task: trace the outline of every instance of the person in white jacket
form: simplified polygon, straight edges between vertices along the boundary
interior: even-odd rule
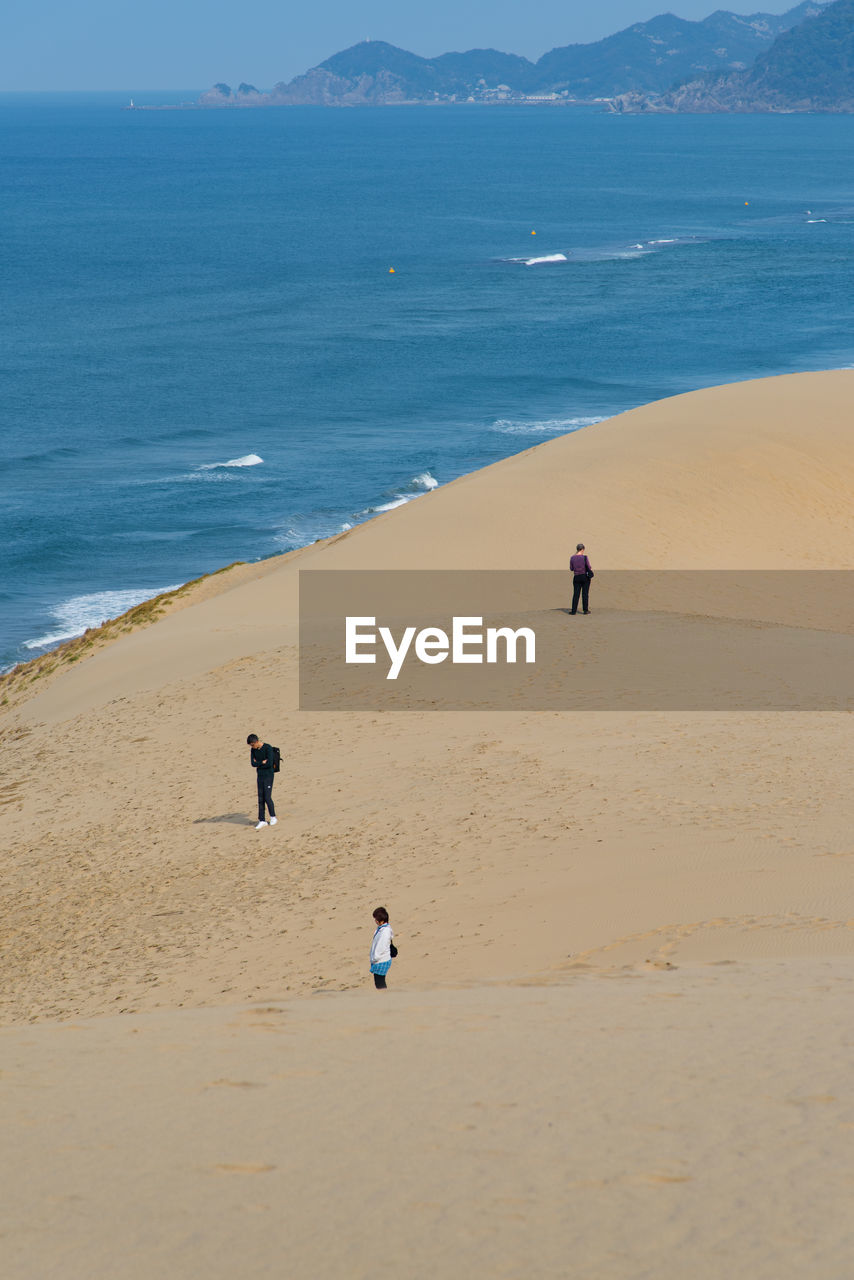
[[[370,957],[370,970],[374,977],[374,984],[377,989],[387,989],[386,977],[397,949],[393,947],[393,932],[389,922],[389,916],[385,907],[378,907],[373,913],[373,917],[376,927],[371,946]]]

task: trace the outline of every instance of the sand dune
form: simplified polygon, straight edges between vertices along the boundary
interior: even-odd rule
[[[493,1278],[591,1276],[627,1280],[672,1274],[786,1280],[847,1275],[851,1244],[849,1151],[852,1126],[847,1012],[854,992],[853,966],[814,960],[749,966],[701,966],[607,980],[587,975],[556,987],[482,987],[456,991],[391,993],[380,1006],[372,992],[193,1011],[105,1018],[0,1032],[6,1086],[20,1102],[5,1135],[7,1156],[3,1202],[4,1278],[55,1276],[67,1280],[274,1276],[370,1280],[380,1267],[421,1280],[460,1274]]]
[[[563,569],[578,538],[584,539],[599,569],[848,569],[854,566],[854,465],[849,408],[854,397],[854,370],[801,374],[696,392],[652,404],[532,449],[440,488],[333,539],[256,566],[239,568],[203,585],[194,604],[97,655],[31,706],[32,715],[49,723],[117,698],[203,673],[242,656],[271,652],[296,642],[299,569]]]
[[[286,1238],[251,1215],[288,1209],[296,1277],[369,1275],[361,1259],[374,1231],[387,1232],[395,1268],[442,1276],[459,1256],[472,1276],[661,1275],[669,1258],[700,1276],[839,1276],[844,1238],[823,1219],[814,1181],[836,1205],[847,1121],[818,1099],[839,1091],[810,1074],[851,982],[854,951],[850,715],[824,712],[297,712],[297,578],[300,568],[561,568],[580,537],[599,571],[637,569],[854,568],[854,371],[798,375],[694,393],[644,407],[463,478],[329,542],[208,580],[172,615],[103,649],[5,710],[1,727],[5,1048],[21,1066],[10,1100],[14,1143],[24,1142],[45,1081],[45,1117],[63,1106],[59,1079],[100,1081],[108,1063],[126,1062],[128,1092],[105,1090],[105,1126],[69,1119],[67,1141],[90,1152],[58,1175],[54,1129],[39,1140],[45,1159],[14,1192],[15,1276],[150,1276],[176,1258],[171,1275],[229,1274],[218,1213],[228,1210],[234,1241],[250,1249],[248,1275],[270,1274]],[[171,1141],[184,1087],[197,1091],[240,1002],[280,1000],[341,1102],[302,1084],[306,1056],[288,1057],[273,1119],[267,1089],[215,1089]],[[116,1227],[77,1270],[61,1270],[58,1235],[42,1228],[57,1197],[85,1194],[84,1222],[116,1191]],[[278,828],[256,833],[244,736],[251,729],[283,747]],[[401,945],[386,1009],[365,988],[371,908],[386,901]],[[161,1185],[153,1153],[118,1181],[93,1175],[97,1151],[136,1151],[135,1099],[142,1099],[150,1143],[169,1151],[169,1177]],[[436,1087],[453,1120],[432,1138],[418,1127],[420,1051],[451,1062],[463,1042],[464,1070],[439,1070]],[[385,1199],[358,1151],[383,1124],[394,1137],[396,1166]],[[243,1047],[210,1077],[273,1081],[271,1050]],[[299,1161],[259,1136],[277,1121],[317,1148],[305,1181]],[[178,1185],[187,1196],[159,1244],[144,1229]],[[747,1096],[758,1109],[747,1182],[739,1153]],[[560,1156],[549,1118],[558,1093],[584,1102],[560,1114]],[[482,1076],[488,1131],[467,1118]],[[228,1192],[245,1164],[266,1189]],[[653,1135],[666,1131],[668,1097],[680,1116],[666,1150]],[[319,1267],[306,1243],[339,1232]],[[229,1137],[193,1155],[202,1128]],[[715,1063],[706,1090],[695,1086],[698,1061]],[[157,1065],[176,1043],[174,1081]],[[770,1239],[786,1229],[793,1243],[786,1257]],[[476,1010],[487,1008],[492,1030],[479,1036]],[[363,1064],[379,1051],[381,1087]],[[801,633],[834,621],[798,617]],[[376,1041],[389,1032],[398,1063]],[[499,1121],[514,1106],[525,1125]],[[301,1005],[299,994],[338,992]]]

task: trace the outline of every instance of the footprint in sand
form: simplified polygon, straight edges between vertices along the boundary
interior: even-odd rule
[[[275,1170],[277,1166],[270,1164],[219,1164],[215,1166],[215,1172],[219,1173],[234,1174],[246,1174],[267,1173]]]

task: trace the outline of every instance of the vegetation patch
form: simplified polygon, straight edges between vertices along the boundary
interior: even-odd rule
[[[0,676],[0,706],[9,705],[9,696],[28,690],[40,680],[80,660],[120,636],[149,625],[168,612],[173,604],[203,582],[228,571],[245,562],[235,562],[190,581],[171,591],[165,592],[137,605],[118,617],[107,621],[97,627],[87,629],[83,635],[64,642],[44,654],[20,664]]]

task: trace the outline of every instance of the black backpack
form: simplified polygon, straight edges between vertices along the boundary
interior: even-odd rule
[[[270,746],[273,772],[277,774],[280,770],[281,760],[281,753],[279,748],[274,746]]]

